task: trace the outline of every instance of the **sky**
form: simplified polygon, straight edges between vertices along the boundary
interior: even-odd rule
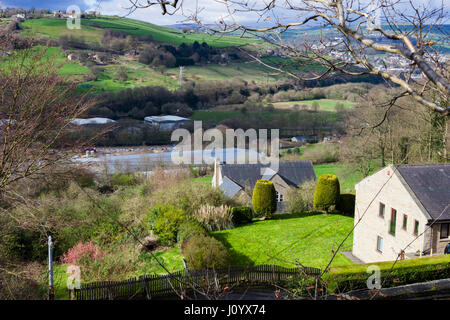
[[[0,0],[0,7],[14,7],[29,8],[34,6],[36,8],[48,8],[54,10],[65,10],[71,5],[79,6],[82,11],[91,10],[99,11],[103,14],[124,16],[128,14],[128,17],[160,25],[168,25],[186,22],[186,16],[189,16],[195,8],[196,4],[202,9],[199,16],[204,23],[213,23],[218,21],[222,17],[226,17],[225,6],[218,0],[184,0],[184,15],[178,14],[172,16],[168,15],[162,15],[159,5],[143,9],[139,9],[129,15],[130,0],[30,0]],[[254,14],[246,13],[235,13],[234,18],[241,23],[254,23],[258,20]],[[277,9],[272,12],[285,21],[294,21],[296,17],[287,11]],[[436,7],[442,3],[442,0],[413,0],[416,5],[424,4]],[[264,23],[269,23],[276,20],[276,16],[272,16]],[[254,3],[263,3],[264,0],[253,0]],[[138,0],[142,3],[147,2],[144,0]],[[372,1],[370,0],[360,0],[363,1]],[[283,1],[278,2],[283,4]]]

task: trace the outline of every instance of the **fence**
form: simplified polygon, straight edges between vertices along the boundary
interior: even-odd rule
[[[320,275],[321,270],[317,268],[288,268],[272,265],[258,265],[260,266],[242,267],[244,266],[231,267],[215,270],[184,270],[165,275],[148,275],[122,281],[115,282],[111,281],[103,282],[97,282],[83,285],[78,289],[74,289],[74,292],[69,292],[69,296],[73,295],[76,300],[150,299],[157,297],[174,295],[178,292],[189,291],[193,291],[192,287],[204,289],[213,285],[218,284],[223,287],[228,286],[232,286],[236,287],[244,285],[250,286],[265,285],[270,285],[292,277],[299,277],[302,275],[315,276]]]

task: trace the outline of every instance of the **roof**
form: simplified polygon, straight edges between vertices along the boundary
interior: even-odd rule
[[[144,121],[153,122],[173,122],[186,121],[190,121],[190,119],[177,116],[169,115],[165,115],[167,116],[149,116],[144,118]]]
[[[108,118],[95,117],[93,118],[87,118],[85,119],[77,118],[71,121],[72,124],[79,125],[98,124],[104,124],[116,122],[116,121],[113,120]]]
[[[257,163],[255,164],[220,164],[221,172],[223,177],[227,177],[243,188],[247,186],[254,186],[259,179],[272,177],[270,166]],[[312,163],[309,159],[302,161],[287,161],[279,162],[279,168],[277,174],[288,184],[296,187],[307,181],[316,179],[316,177]]]
[[[396,166],[397,170],[414,195],[433,220],[450,220],[450,164],[432,164],[428,165],[402,165]]]

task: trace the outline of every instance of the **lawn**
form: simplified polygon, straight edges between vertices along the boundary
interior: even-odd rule
[[[249,265],[274,264],[284,266],[292,266],[291,261],[298,261],[306,266],[324,268],[330,260],[332,250],[336,250],[339,244],[353,227],[353,218],[336,214],[327,215],[311,213],[312,214],[275,215],[272,220],[258,221],[228,230],[213,232],[212,235],[223,243],[230,251],[233,265]],[[333,262],[333,266],[349,265],[353,263],[339,253]],[[347,251],[352,249],[352,235],[345,242],[340,251]]]

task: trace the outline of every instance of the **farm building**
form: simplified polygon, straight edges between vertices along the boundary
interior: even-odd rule
[[[450,243],[450,164],[431,164],[429,165],[391,165],[384,168],[355,185],[356,193],[355,218],[355,225],[353,245],[353,255],[365,262],[390,261],[399,258],[416,258],[422,255],[443,254],[446,246]]]
[[[81,126],[82,125],[98,125],[112,123],[116,122],[117,121],[107,118],[96,117],[92,118],[88,118],[84,119],[80,118],[77,118],[71,121],[72,124]]]
[[[144,121],[153,127],[158,129],[162,131],[170,131],[180,127],[192,121],[191,119],[171,115],[168,115],[164,116],[149,116],[144,118]]]

